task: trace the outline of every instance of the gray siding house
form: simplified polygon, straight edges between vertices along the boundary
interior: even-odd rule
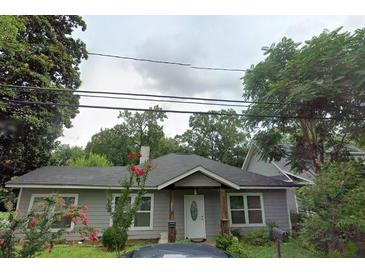
[[[176,220],[176,235],[178,239],[188,238],[193,239],[211,239],[215,236],[228,230],[238,229],[243,233],[255,229],[265,227],[268,221],[275,222],[281,229],[290,230],[289,208],[287,204],[287,195],[296,185],[288,181],[261,175],[196,155],[180,154],[168,154],[151,161],[152,169],[148,176],[146,183],[147,193],[144,197],[129,232],[130,239],[159,239],[161,234],[168,232],[168,220]],[[118,196],[119,180],[130,176],[127,167],[88,168],[60,167],[47,166],[37,169],[8,182],[7,187],[20,189],[17,207],[22,214],[36,207],[38,202],[44,197],[56,192],[64,197],[66,202],[89,206],[88,215],[91,225],[102,230],[111,225],[111,219],[106,207],[108,197],[115,201]],[[69,240],[78,240],[79,236],[70,221],[66,226],[70,232],[65,236]]]
[[[247,154],[244,162],[242,168],[245,171],[254,173],[266,176],[273,178],[280,179],[284,181],[289,182],[296,186],[288,189],[287,194],[287,205],[290,211],[298,212],[300,206],[295,193],[298,188],[304,185],[313,184],[315,177],[314,172],[310,170],[307,172],[303,172],[299,173],[291,169],[288,159],[284,157],[279,161],[264,161],[260,156],[260,148],[253,143],[252,143]],[[365,152],[358,148],[352,145],[347,145],[347,149],[350,157],[358,161],[365,161]]]

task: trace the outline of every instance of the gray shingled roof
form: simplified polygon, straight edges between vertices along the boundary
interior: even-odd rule
[[[157,158],[152,161],[152,169],[147,179],[146,184],[147,187],[156,187],[199,166],[239,186],[248,186],[252,187],[256,186],[265,187],[287,187],[296,186],[291,183],[245,171],[239,168],[231,166],[196,155],[186,154],[170,154]],[[129,174],[126,167],[68,167],[62,167],[48,166],[40,168],[18,177],[8,182],[7,186],[26,185],[60,185],[64,186],[119,187],[118,182],[120,178],[126,178]]]

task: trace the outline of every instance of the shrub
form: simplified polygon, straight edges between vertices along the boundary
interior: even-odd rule
[[[227,249],[226,252],[233,257],[240,258],[244,258],[248,257],[248,252],[241,243],[237,242],[233,242]]]
[[[267,222],[267,226],[269,239],[271,241],[273,241],[273,237],[272,232],[273,234],[273,228],[278,227],[276,223],[272,221],[268,220]]]
[[[236,230],[232,230],[231,233],[231,234],[239,240],[241,239],[241,234],[239,230],[237,228]]]
[[[299,237],[302,242],[317,249],[327,254],[346,253],[346,248],[351,241],[358,242],[359,236],[365,233],[365,217],[363,209],[365,208],[365,180],[363,174],[363,167],[359,163],[351,162],[344,162],[342,163],[330,163],[323,166],[321,172],[315,179],[315,184],[306,186],[299,190],[299,197],[301,201],[303,209],[307,212],[302,223]]]
[[[70,218],[72,223],[82,222],[80,223],[87,225],[88,219],[85,213],[86,207],[80,206],[73,204],[67,207],[63,198],[58,195],[53,195],[44,199],[44,202],[39,204],[41,211],[37,211],[31,210],[25,215],[12,211],[15,204],[15,199],[13,193],[7,189],[0,189],[0,202],[3,202],[8,212],[8,214],[5,220],[0,221],[0,257],[4,257],[8,258],[15,257],[29,258],[46,249],[51,252],[56,241],[60,239],[65,229],[53,230],[54,227],[59,224],[59,221],[65,218]],[[59,208],[59,211],[54,211],[54,208]],[[21,239],[18,235],[22,235]]]
[[[115,227],[108,227],[108,228],[104,230],[102,237],[102,242],[103,246],[109,250],[120,250],[124,248],[127,240],[128,236],[126,232],[118,229]]]
[[[259,229],[248,233],[242,236],[242,241],[250,245],[258,246],[262,246],[270,244],[271,240],[270,239],[271,235],[270,237],[269,229]]]
[[[216,236],[215,241],[216,239],[216,247],[226,251],[230,245],[231,246],[233,243],[237,243],[238,242],[234,237],[232,234],[223,234],[225,235],[220,235]]]

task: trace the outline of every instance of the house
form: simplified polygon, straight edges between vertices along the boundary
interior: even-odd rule
[[[162,233],[168,231],[168,220],[176,220],[176,234],[178,239],[188,238],[195,239],[211,239],[222,232],[237,229],[244,233],[253,229],[265,227],[269,221],[275,223],[284,230],[290,230],[290,221],[287,203],[287,193],[296,185],[291,182],[250,172],[196,155],[182,154],[168,154],[151,161],[152,167],[146,182],[147,193],[143,198],[141,206],[137,213],[129,233],[130,239],[150,239],[159,238]],[[24,213],[31,209],[36,207],[38,202],[44,197],[53,193],[57,193],[64,197],[67,205],[74,203],[89,206],[88,215],[91,225],[96,228],[104,229],[112,223],[106,208],[108,196],[114,200],[118,197],[119,179],[129,177],[128,167],[87,167],[83,168],[47,166],[40,168],[18,177],[8,182],[6,186],[20,189],[19,200],[17,207],[19,211]],[[71,231],[66,237],[70,240],[76,240],[80,237],[75,231],[72,222],[64,222],[59,225]],[[148,159],[141,157],[142,162]],[[135,199],[132,193],[131,200]]]
[[[313,169],[306,172],[299,172],[292,170],[290,165],[288,159],[284,157],[279,161],[266,161],[260,158],[260,148],[253,143],[252,143],[247,154],[244,162],[242,168],[245,171],[254,173],[286,181],[296,185],[297,187],[292,188],[288,189],[287,194],[287,204],[290,211],[297,212],[299,208],[298,203],[295,192],[295,190],[301,186],[314,183],[315,175]],[[352,145],[347,145],[347,149],[351,158],[358,161],[365,161],[365,152],[358,148]]]

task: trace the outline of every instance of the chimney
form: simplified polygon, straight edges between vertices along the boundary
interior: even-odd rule
[[[148,161],[150,156],[150,147],[148,146],[141,146],[140,153],[141,155],[140,160],[140,164],[142,165]]]

